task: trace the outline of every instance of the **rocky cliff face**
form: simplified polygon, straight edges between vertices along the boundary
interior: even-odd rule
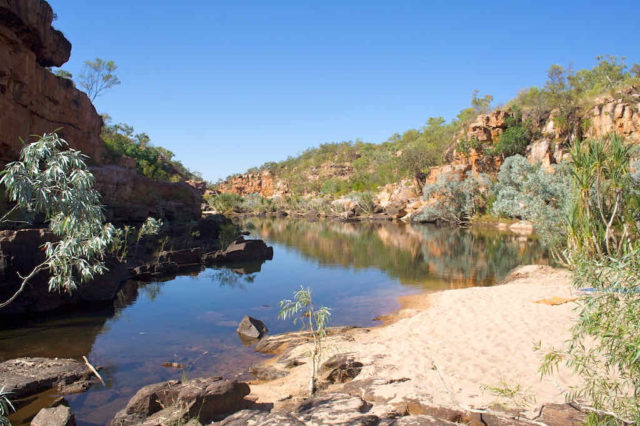
[[[273,174],[267,170],[256,173],[248,173],[234,176],[221,183],[217,186],[217,190],[223,193],[234,193],[242,196],[246,196],[252,194],[258,194],[264,197],[270,197],[287,193],[288,189],[285,183],[274,178]]]
[[[62,65],[70,58],[71,44],[62,33],[52,28],[53,12],[48,3],[43,0],[0,0],[0,167],[17,159],[22,146],[21,139],[28,142],[31,136],[55,131],[69,143],[70,147],[80,150],[89,157],[96,180],[96,187],[102,194],[110,217],[123,220],[143,220],[148,215],[166,214],[168,218],[193,220],[200,216],[201,195],[186,184],[159,183],[138,175],[126,165],[135,169],[135,164],[121,164],[126,168],[104,164],[109,161],[105,145],[100,137],[103,121],[86,94],[74,87],[71,81],[54,75],[45,67]]]
[[[57,77],[47,70],[46,66],[60,66],[68,60],[71,50],[71,44],[62,34],[51,27],[53,12],[46,2],[39,0],[0,0],[0,162],[5,163],[16,159],[22,146],[20,139],[28,141],[30,136],[56,130],[74,148],[79,149],[98,163],[102,160],[104,145],[100,139],[102,120],[86,95],[74,87],[71,81]]]

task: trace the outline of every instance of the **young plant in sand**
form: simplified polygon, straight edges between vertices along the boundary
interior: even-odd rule
[[[16,204],[0,219],[0,223],[8,222],[17,213],[22,212],[23,217],[43,216],[55,240],[44,243],[45,260],[25,276],[20,276],[21,284],[11,297],[0,304],[0,308],[5,307],[18,297],[34,277],[44,271],[49,273],[49,291],[73,291],[79,282],[87,282],[106,270],[103,260],[116,229],[109,223],[104,224],[105,219],[98,192],[93,187],[94,179],[85,162],[86,156],[77,150],[65,149],[68,144],[55,133],[45,134],[37,141],[27,145],[22,149],[19,160],[8,164],[1,174],[0,183],[5,186],[8,199]]]
[[[293,300],[287,299],[280,301],[280,310],[278,318],[284,320],[293,318],[293,324],[302,323],[302,329],[308,331],[311,335],[313,339],[313,345],[310,356],[311,360],[311,368],[309,386],[310,395],[314,393],[316,389],[316,385],[318,365],[323,352],[323,340],[326,335],[326,328],[331,316],[330,308],[324,306],[316,308],[313,304],[312,296],[310,288],[305,288],[301,286],[300,290],[295,291]]]
[[[550,374],[563,362],[583,378],[581,385],[571,388],[567,394],[569,400],[586,402],[579,404],[590,414],[588,422],[600,424],[640,424],[640,335],[638,327],[640,320],[640,175],[636,166],[632,164],[634,149],[615,135],[601,140],[592,140],[578,143],[573,147],[571,168],[574,194],[568,222],[566,262],[574,271],[574,286],[584,291],[580,299],[578,319],[572,330],[572,338],[566,347],[552,350],[545,357],[541,370],[542,374]]]

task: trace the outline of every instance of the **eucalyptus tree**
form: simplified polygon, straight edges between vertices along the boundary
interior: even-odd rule
[[[0,182],[5,187],[8,200],[16,204],[0,219],[0,224],[14,221],[15,217],[43,217],[54,239],[43,244],[45,259],[26,275],[19,275],[21,282],[19,287],[9,299],[0,303],[0,308],[4,308],[18,297],[35,277],[45,270],[49,275],[49,291],[73,292],[79,283],[86,282],[106,271],[104,256],[114,236],[115,228],[106,222],[99,194],[93,187],[94,179],[85,162],[88,157],[77,150],[67,148],[68,144],[55,133],[44,134],[38,141],[27,145],[22,149],[19,160],[8,164],[1,173]]]
[[[106,61],[97,57],[94,61],[89,60],[85,61],[84,66],[78,80],[80,87],[84,89],[92,102],[106,90],[122,83],[114,72],[118,69],[113,60]]]
[[[326,335],[326,328],[331,316],[330,308],[324,306],[320,307],[314,307],[310,288],[302,288],[294,292],[294,300],[287,299],[280,301],[280,310],[278,318],[285,320],[289,318],[293,318],[293,324],[301,323],[303,330],[307,330],[311,334],[313,341],[313,346],[310,353],[311,363],[311,368],[309,386],[309,391],[311,395],[315,392],[318,366],[323,350],[322,342]]]

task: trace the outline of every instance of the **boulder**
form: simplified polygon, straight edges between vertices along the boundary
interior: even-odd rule
[[[266,325],[261,321],[257,319],[253,318],[249,316],[244,316],[239,324],[237,329],[237,333],[242,337],[253,339],[257,339],[261,338],[264,334],[268,332]]]
[[[219,214],[214,214],[212,215],[208,215],[200,219],[194,228],[193,231],[198,233],[196,239],[201,240],[215,240],[218,238],[222,225],[231,224],[231,220],[224,216]]]
[[[351,356],[343,354],[339,354],[331,357],[321,366],[321,370],[324,379],[331,383],[345,383],[354,379],[361,371],[363,367],[363,364],[354,360]]]
[[[83,381],[85,382],[93,380],[93,374],[85,364],[79,361],[72,359],[44,358],[40,357],[24,357],[10,360],[0,363],[0,375],[5,392],[10,393],[14,399],[21,398],[58,387],[63,387],[70,384]]]
[[[54,407],[41,409],[33,419],[30,424],[32,426],[75,426],[76,424],[74,415],[70,408],[63,405],[61,405]]]
[[[181,250],[169,251],[165,251],[161,252],[158,258],[160,263],[164,263],[168,262],[177,264],[179,268],[180,267],[191,266],[196,265],[200,265],[202,261],[202,250],[198,247],[194,248]]]
[[[146,386],[140,389],[130,400],[124,409],[117,413],[111,424],[119,426],[139,424],[147,424],[146,419],[152,424],[174,424],[183,422],[196,417],[202,423],[208,423],[224,415],[246,408],[249,402],[243,398],[250,393],[249,386],[244,383],[226,380],[219,377],[193,379],[183,382],[173,380]]]
[[[63,405],[61,405],[54,407],[41,409],[33,419],[30,424],[32,426],[75,426],[76,424],[74,415],[70,408]]]
[[[206,254],[204,257],[205,264],[209,265],[224,264],[233,264],[251,262],[262,260],[271,260],[273,257],[273,248],[268,246],[261,240],[246,240],[242,237],[232,243],[224,250],[220,250],[216,252]]]

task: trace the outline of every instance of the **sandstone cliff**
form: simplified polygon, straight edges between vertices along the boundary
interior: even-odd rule
[[[71,81],[54,75],[46,67],[63,65],[71,55],[71,44],[62,33],[52,28],[53,12],[48,3],[43,0],[0,0],[0,167],[17,159],[22,146],[21,140],[29,141],[31,136],[55,131],[69,143],[70,147],[80,150],[90,157],[89,161],[96,178],[96,186],[103,196],[110,218],[118,220],[143,220],[148,215],[156,215],[174,219],[194,220],[200,216],[201,193],[184,184],[159,183],[135,173],[135,164],[108,165],[112,157],[107,154],[107,149],[100,136],[103,121],[86,94],[74,87]]]

